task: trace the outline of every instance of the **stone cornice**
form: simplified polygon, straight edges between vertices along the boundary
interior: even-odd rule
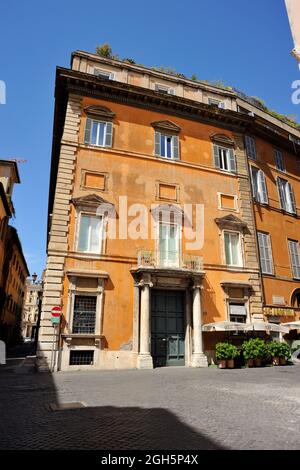
[[[172,95],[164,95],[156,91],[120,82],[108,80],[99,80],[97,76],[92,75],[59,67],[57,69],[56,86],[57,98],[59,91],[63,91],[84,96],[91,96],[104,100],[127,104],[128,105],[158,111],[163,113],[201,122],[206,122],[215,126],[230,129],[234,129],[242,131],[249,126],[253,118],[247,115],[229,110],[226,110],[188,99]]]

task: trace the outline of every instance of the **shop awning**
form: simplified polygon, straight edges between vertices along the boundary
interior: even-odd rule
[[[234,322],[226,321],[221,321],[223,322],[218,322],[206,324],[202,326],[202,330],[203,332],[222,331],[242,331],[245,329],[246,325],[245,323]]]
[[[300,321],[292,321],[294,322],[289,322],[281,324],[283,325],[283,326],[288,328],[289,330],[296,329],[300,329]]]
[[[285,326],[282,324],[271,323],[262,321],[256,321],[248,323],[245,326],[245,331],[260,331],[284,333],[289,333],[289,328]]]

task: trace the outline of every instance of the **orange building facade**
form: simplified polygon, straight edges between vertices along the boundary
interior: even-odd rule
[[[9,220],[14,214],[14,209],[12,199],[14,184],[20,182],[17,164],[14,160],[0,160],[0,266],[0,339],[4,340],[8,345],[13,345],[21,339],[21,325],[26,279],[29,274],[26,262],[19,237],[16,229],[9,225]]]
[[[300,132],[258,110],[231,91],[141,67],[77,51],[72,57],[72,69],[57,68],[53,147],[49,199],[49,235],[38,355],[40,367],[46,366],[51,360],[52,338],[51,311],[54,306],[62,306],[62,317],[58,335],[56,369],[99,368],[151,368],[157,366],[182,365],[202,368],[215,360],[214,345],[224,334],[202,332],[202,325],[222,321],[284,320],[298,319],[298,303],[299,222],[296,203],[300,200],[298,155]],[[274,149],[283,150],[286,168],[280,174],[274,163]],[[292,184],[293,194],[286,183],[274,181],[282,175]],[[281,208],[276,189],[279,185],[285,208]],[[272,261],[264,242],[272,244]],[[258,200],[265,191],[267,185],[267,200]],[[283,240],[297,242],[283,247]]]

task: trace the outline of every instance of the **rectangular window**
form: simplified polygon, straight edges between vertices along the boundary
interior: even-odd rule
[[[78,251],[90,253],[101,253],[102,231],[103,221],[102,217],[98,216],[99,217],[81,214],[80,217],[79,238],[78,241]]]
[[[215,167],[225,171],[232,172],[236,172],[236,162],[234,153],[233,149],[229,148],[221,147],[217,145],[214,145],[214,157]]]
[[[70,356],[69,365],[93,365],[94,359],[94,351],[92,350],[71,350],[70,352]]]
[[[86,118],[85,137],[85,143],[87,144],[104,147],[112,147],[112,135],[113,127],[111,122],[107,122],[95,120],[90,118]]]
[[[251,159],[256,160],[257,156],[256,155],[256,143],[254,138],[249,136],[245,136],[245,140],[247,157]]]
[[[240,245],[240,235],[239,233],[231,232],[224,232],[225,254],[226,265],[231,266],[242,266],[242,261]]]
[[[280,202],[281,209],[282,209],[287,212],[294,214],[296,214],[296,204],[294,195],[293,190],[291,184],[287,181],[281,178],[277,178],[277,185],[279,194]]]
[[[96,314],[96,308],[97,296],[89,296],[75,295],[74,306],[73,321],[72,332],[80,334],[95,334]]]
[[[110,80],[114,80],[114,73],[106,70],[100,69],[95,68],[94,71],[94,75],[99,76],[101,78],[102,78]]]
[[[258,169],[258,168],[251,166],[251,174],[252,188],[253,196],[256,201],[261,203],[268,204],[268,197],[266,184],[265,175],[263,171]]]
[[[230,303],[229,305],[229,309],[230,321],[234,322],[245,323],[246,323],[247,314],[246,307],[244,303],[238,304],[234,303]]]
[[[155,91],[158,91],[159,93],[166,94],[175,95],[175,90],[173,88],[163,85],[159,84],[155,84]]]
[[[217,107],[223,109],[225,109],[225,103],[222,101],[216,99],[210,98],[208,100],[209,105]]]
[[[258,239],[259,251],[260,257],[261,269],[264,274],[273,274],[273,267],[272,252],[271,247],[270,238],[269,234],[258,232]]]
[[[179,141],[178,136],[175,135],[165,134],[155,131],[155,154],[162,157],[175,160],[179,159]]]
[[[293,278],[298,279],[300,279],[300,260],[299,245],[298,241],[288,240],[289,251],[291,266],[292,270]]]
[[[159,264],[162,266],[179,266],[179,229],[180,229],[178,225],[165,223],[159,223]]]
[[[276,168],[281,171],[285,172],[286,171],[285,168],[283,155],[281,151],[277,149],[274,149],[275,159]]]

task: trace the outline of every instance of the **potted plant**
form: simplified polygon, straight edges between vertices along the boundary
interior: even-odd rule
[[[219,368],[223,369],[227,367],[230,368],[234,368],[234,359],[239,356],[239,352],[236,346],[227,342],[219,342],[216,346],[216,358],[218,359],[219,363]]]
[[[232,344],[228,344],[227,351],[227,367],[232,369],[233,367],[234,369],[234,359],[238,357],[240,353],[236,346]]]
[[[281,348],[281,343],[277,341],[272,341],[272,342],[268,344],[267,348],[272,358],[272,363],[274,366],[278,366],[280,362],[279,359],[279,355]]]
[[[216,344],[216,357],[219,362],[219,368],[221,369],[225,369],[227,364],[228,349],[227,347],[228,343],[224,342],[220,342]]]
[[[287,360],[290,356],[291,352],[290,346],[286,343],[282,343],[284,342],[278,344],[280,345],[279,352],[279,361],[280,365],[286,365]]]
[[[260,367],[262,362],[262,358],[266,355],[266,348],[264,340],[263,340],[259,338],[252,338],[247,341],[244,342],[242,346],[243,351],[243,355],[247,363],[248,367],[253,367],[253,363],[256,367]]]

